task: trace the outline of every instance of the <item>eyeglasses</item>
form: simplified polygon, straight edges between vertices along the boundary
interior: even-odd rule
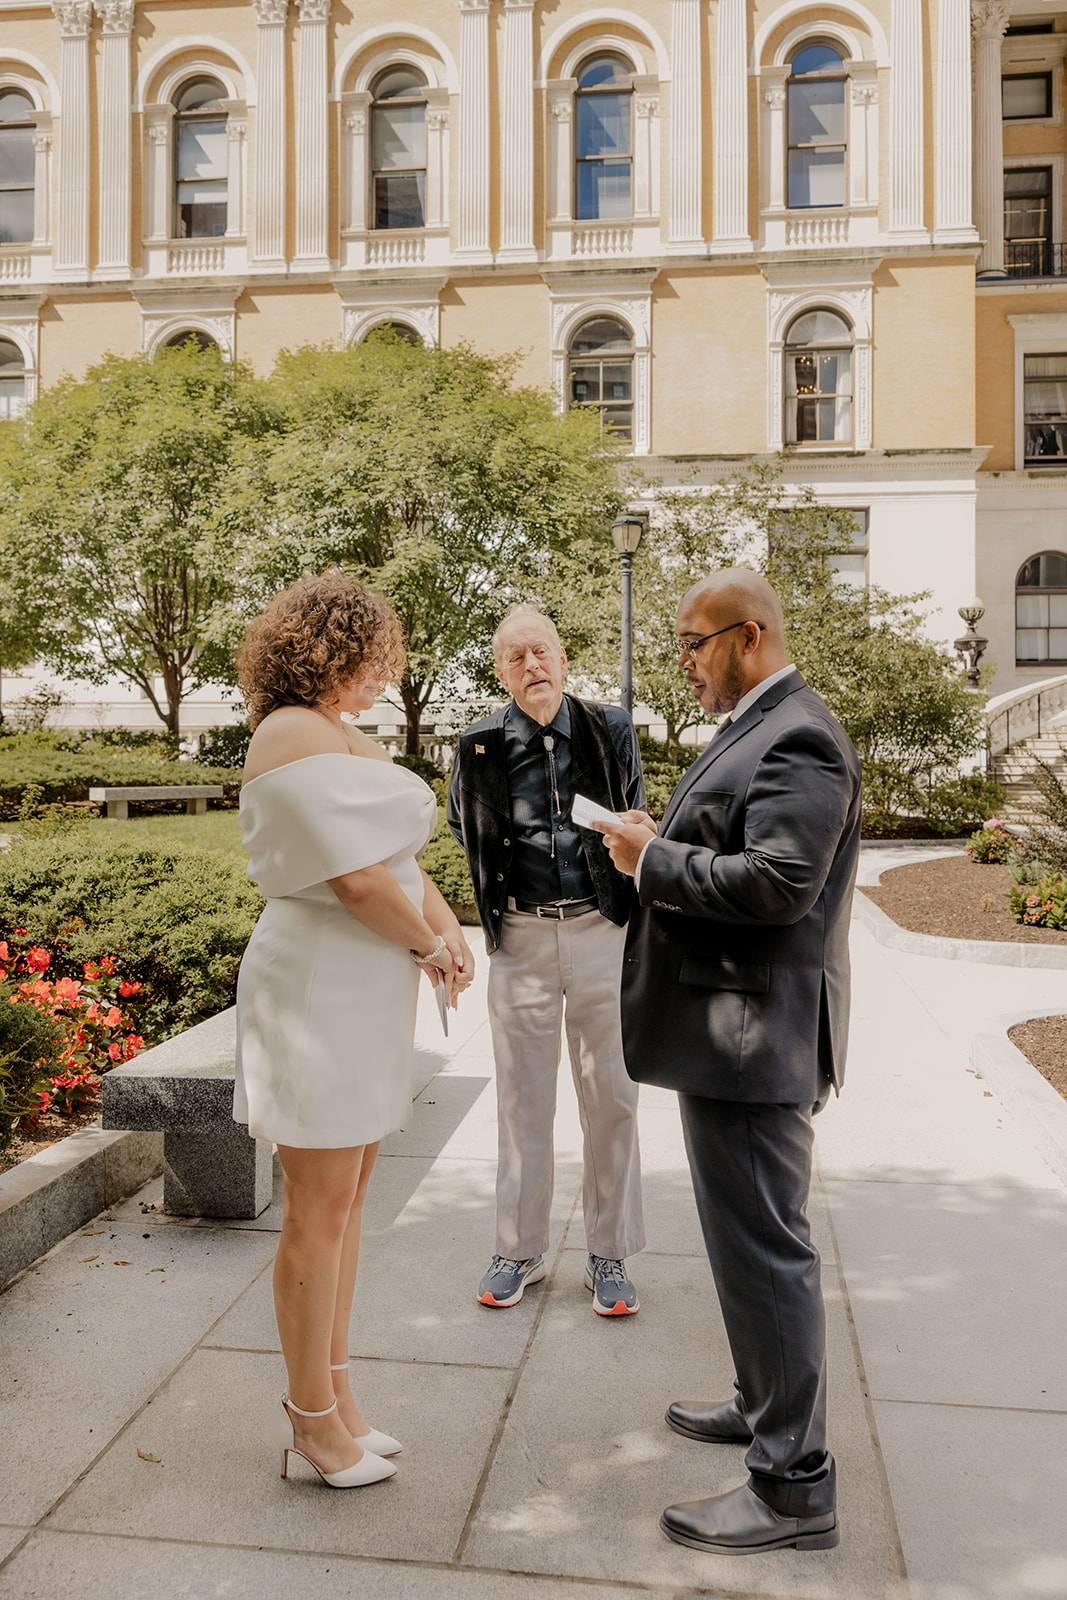
[[[695,659],[696,652],[707,642],[725,632],[748,625],[748,619],[727,626],[692,641],[675,640],[675,643],[680,656],[684,658]],[[765,625],[755,622],[751,624],[761,632],[765,630]]]

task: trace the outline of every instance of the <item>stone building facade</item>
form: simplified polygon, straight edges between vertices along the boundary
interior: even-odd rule
[[[521,378],[600,411],[654,482],[697,486],[789,447],[788,477],[856,513],[856,546],[843,564],[854,581],[933,593],[932,631],[948,640],[961,631],[955,608],[981,593],[999,691],[1067,670],[1067,303],[1063,249],[1067,0],[646,0],[638,10],[573,0],[366,0],[0,0],[0,415],[12,414],[65,372],[79,373],[105,352],[151,351],[194,332],[265,372],[284,345],[361,338],[383,322],[425,342],[522,351]]]

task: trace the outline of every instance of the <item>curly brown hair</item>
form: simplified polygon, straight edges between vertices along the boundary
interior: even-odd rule
[[[388,603],[334,566],[316,577],[301,578],[273,598],[264,612],[248,626],[237,656],[237,675],[253,729],[272,711],[284,705],[311,706],[330,697],[363,669],[381,672],[389,682],[397,680],[405,666],[404,645],[400,621]]]

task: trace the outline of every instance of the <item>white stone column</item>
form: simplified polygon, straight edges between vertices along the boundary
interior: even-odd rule
[[[973,220],[970,13],[968,0],[941,0],[939,14],[935,157],[935,242],[973,241],[976,237]]]
[[[285,256],[286,116],[285,46],[288,0],[254,0],[258,21],[258,82],[254,162],[255,172],[255,238],[251,266],[254,271],[281,272],[288,270]]]
[[[672,0],[671,80],[670,101],[670,211],[667,248],[675,251],[690,252],[704,248],[701,210],[702,182],[701,4],[701,0]]]
[[[426,152],[427,156],[425,225],[428,230],[438,229],[448,224],[449,144],[450,98],[447,88],[427,89],[426,98]]]
[[[56,233],[53,266],[56,276],[74,279],[87,278],[89,271],[90,156],[88,38],[92,20],[92,0],[53,0],[52,9],[61,29],[59,150]]]
[[[577,79],[553,80],[547,85],[547,112],[548,146],[546,168],[547,217],[550,224],[571,221],[573,213],[573,126],[574,98],[577,88]]]
[[[331,0],[297,0],[300,16],[295,157],[297,174],[296,195],[296,232],[294,270],[309,271],[329,270],[328,229],[329,201],[328,174],[328,97],[327,26]]]
[[[165,241],[171,236],[173,211],[172,198],[172,139],[174,108],[171,104],[162,103],[145,107],[145,145],[144,158],[145,190],[143,230],[146,241]]]
[[[924,157],[922,0],[892,0],[891,21],[890,150],[890,205],[889,232],[902,240],[924,240],[927,236],[924,227]]]
[[[500,96],[501,221],[500,258],[507,260],[536,260],[537,254],[534,243],[534,98],[533,13],[535,0],[504,0],[503,53],[503,77]]]
[[[367,225],[367,200],[369,180],[368,147],[368,134],[371,97],[368,92],[348,92],[342,96],[342,164],[341,225],[343,231],[363,231]]]
[[[488,21],[490,0],[459,0],[460,12],[458,208],[456,255],[487,261],[491,260],[490,239],[490,161],[489,40]]]
[[[96,0],[96,10],[102,20],[98,116],[100,171],[99,226],[99,252],[94,278],[125,279],[131,275],[131,209],[132,152],[131,131],[131,34],[134,18],[134,0]]]
[[[246,103],[242,101],[224,101],[227,120],[227,238],[243,238],[246,234],[246,165],[248,124]]]
[[[635,221],[645,221],[659,216],[659,116],[660,108],[658,79],[650,76],[640,76],[633,79],[634,142],[633,147],[633,214]]]
[[[762,129],[760,160],[762,176],[764,209],[779,213],[786,209],[785,166],[786,146],[785,112],[787,95],[785,80],[788,73],[788,67],[767,68],[761,75]]]
[[[971,0],[971,25],[974,44],[974,223],[984,246],[976,264],[979,274],[1005,275],[1004,226],[1003,128],[1001,78],[1001,41],[1010,20],[1011,8],[1007,0]]]
[[[878,185],[877,181],[879,157],[877,123],[878,94],[877,67],[874,62],[854,63],[850,73],[849,113],[849,207],[860,211],[877,206]]]
[[[748,74],[745,0],[719,0],[717,12],[716,79],[713,106],[713,233],[712,252],[743,252],[753,249],[748,223],[748,196],[749,150],[747,105]]]
[[[34,245],[47,245],[51,239],[51,180],[53,137],[50,117],[39,114],[36,119],[36,125],[33,139],[35,155],[34,166]]]

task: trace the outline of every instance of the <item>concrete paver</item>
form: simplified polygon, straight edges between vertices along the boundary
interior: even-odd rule
[[[668,1400],[727,1394],[731,1368],[694,1210],[674,1096],[642,1091],[642,1137],[649,1247],[631,1266],[644,1306],[639,1318],[596,1319],[582,1283],[585,1250],[580,1211],[580,1127],[567,1071],[561,1073],[550,1277],[509,1312],[486,1312],[472,1292],[492,1250],[495,1120],[484,970],[445,1040],[427,988],[418,1026],[414,1105],[405,1130],[385,1142],[370,1192],[351,1346],[357,1389],[373,1422],[406,1440],[395,1480],[347,1495],[325,1489],[297,1462],[294,1482],[282,1483],[266,1429],[284,1379],[268,1281],[280,1208],[238,1225],[163,1217],[157,1182],[64,1242],[0,1297],[0,1597],[170,1597],[370,1596],[374,1600],[575,1600],[596,1595],[832,1600],[1057,1600],[1067,1592],[1067,1392],[1061,1370],[1067,1193],[969,1060],[969,1041],[993,1017],[1065,1004],[1064,973],[934,959],[885,948],[854,924],[855,1004],[847,1090],[818,1120],[812,1224],[823,1251],[831,1380],[831,1440],[840,1469],[842,1542],[836,1551],[722,1559],[671,1545],[657,1530],[662,1505],[740,1482],[743,1452],[679,1439],[661,1421]],[[913,856],[880,850],[864,856],[872,874]]]

